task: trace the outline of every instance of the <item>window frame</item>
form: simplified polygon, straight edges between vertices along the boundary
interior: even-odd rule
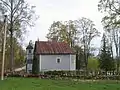
[[[59,64],[61,63],[61,58],[59,57],[56,58],[56,63]],[[59,59],[59,63],[58,61]]]
[[[32,52],[33,51],[29,49],[28,52],[29,53],[31,54]]]

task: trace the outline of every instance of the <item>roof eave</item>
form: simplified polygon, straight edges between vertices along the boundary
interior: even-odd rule
[[[37,55],[75,55],[75,53],[37,53]]]

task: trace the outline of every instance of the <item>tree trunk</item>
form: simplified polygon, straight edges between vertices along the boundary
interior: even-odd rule
[[[110,46],[111,53],[112,57],[112,61],[113,59],[114,61],[113,54],[112,46]]]
[[[118,44],[119,52],[118,63],[117,62],[118,66],[117,64],[118,71],[117,74],[119,74],[119,66],[120,60],[119,62],[120,58],[120,36],[119,38],[119,46]]]
[[[116,61],[117,65],[116,63],[117,67],[116,66],[117,70],[117,74],[118,76],[119,68],[119,62],[118,64],[119,60],[118,61],[119,57],[119,51],[118,53],[119,47],[118,43],[119,41],[118,34],[119,33],[114,30],[113,33],[113,38],[116,50]]]
[[[107,79],[108,79],[107,74],[107,70],[105,70],[106,78]]]
[[[12,73],[13,69],[13,31],[11,29],[10,41],[10,70]]]
[[[117,54],[116,60],[117,66],[117,76],[119,72],[119,61],[118,52]]]
[[[10,71],[13,72],[13,63],[14,59],[13,52],[13,0],[11,0],[11,14],[10,27]]]

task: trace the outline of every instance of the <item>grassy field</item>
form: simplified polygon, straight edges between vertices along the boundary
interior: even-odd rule
[[[78,81],[80,82],[75,81],[55,80],[47,80],[43,79],[27,78],[9,78],[3,81],[0,81],[0,90],[120,90],[120,83],[116,83],[115,81],[107,81],[91,82],[82,82]]]

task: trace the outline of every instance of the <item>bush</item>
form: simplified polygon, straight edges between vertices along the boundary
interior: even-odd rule
[[[66,79],[96,79],[94,80],[98,79],[102,79],[101,80],[105,79],[114,80],[120,80],[120,76],[115,75],[111,75],[107,76],[103,74],[98,74],[100,75],[96,74],[92,75],[92,74],[85,75],[85,71],[46,71],[48,72],[44,72],[44,74],[50,76],[51,79],[57,79],[55,78],[60,79],[58,78],[62,79],[60,78],[64,79],[68,78]]]
[[[108,76],[101,74],[97,75],[93,75],[91,74],[85,75],[83,71],[82,70],[82,75],[80,71],[46,71],[48,72],[44,72],[44,74],[28,74],[21,72],[7,73],[6,72],[5,76],[12,77],[19,77],[34,78],[49,79],[91,79],[98,80],[96,79],[101,80],[105,80],[103,79],[110,80],[120,80],[120,75],[108,75]]]

